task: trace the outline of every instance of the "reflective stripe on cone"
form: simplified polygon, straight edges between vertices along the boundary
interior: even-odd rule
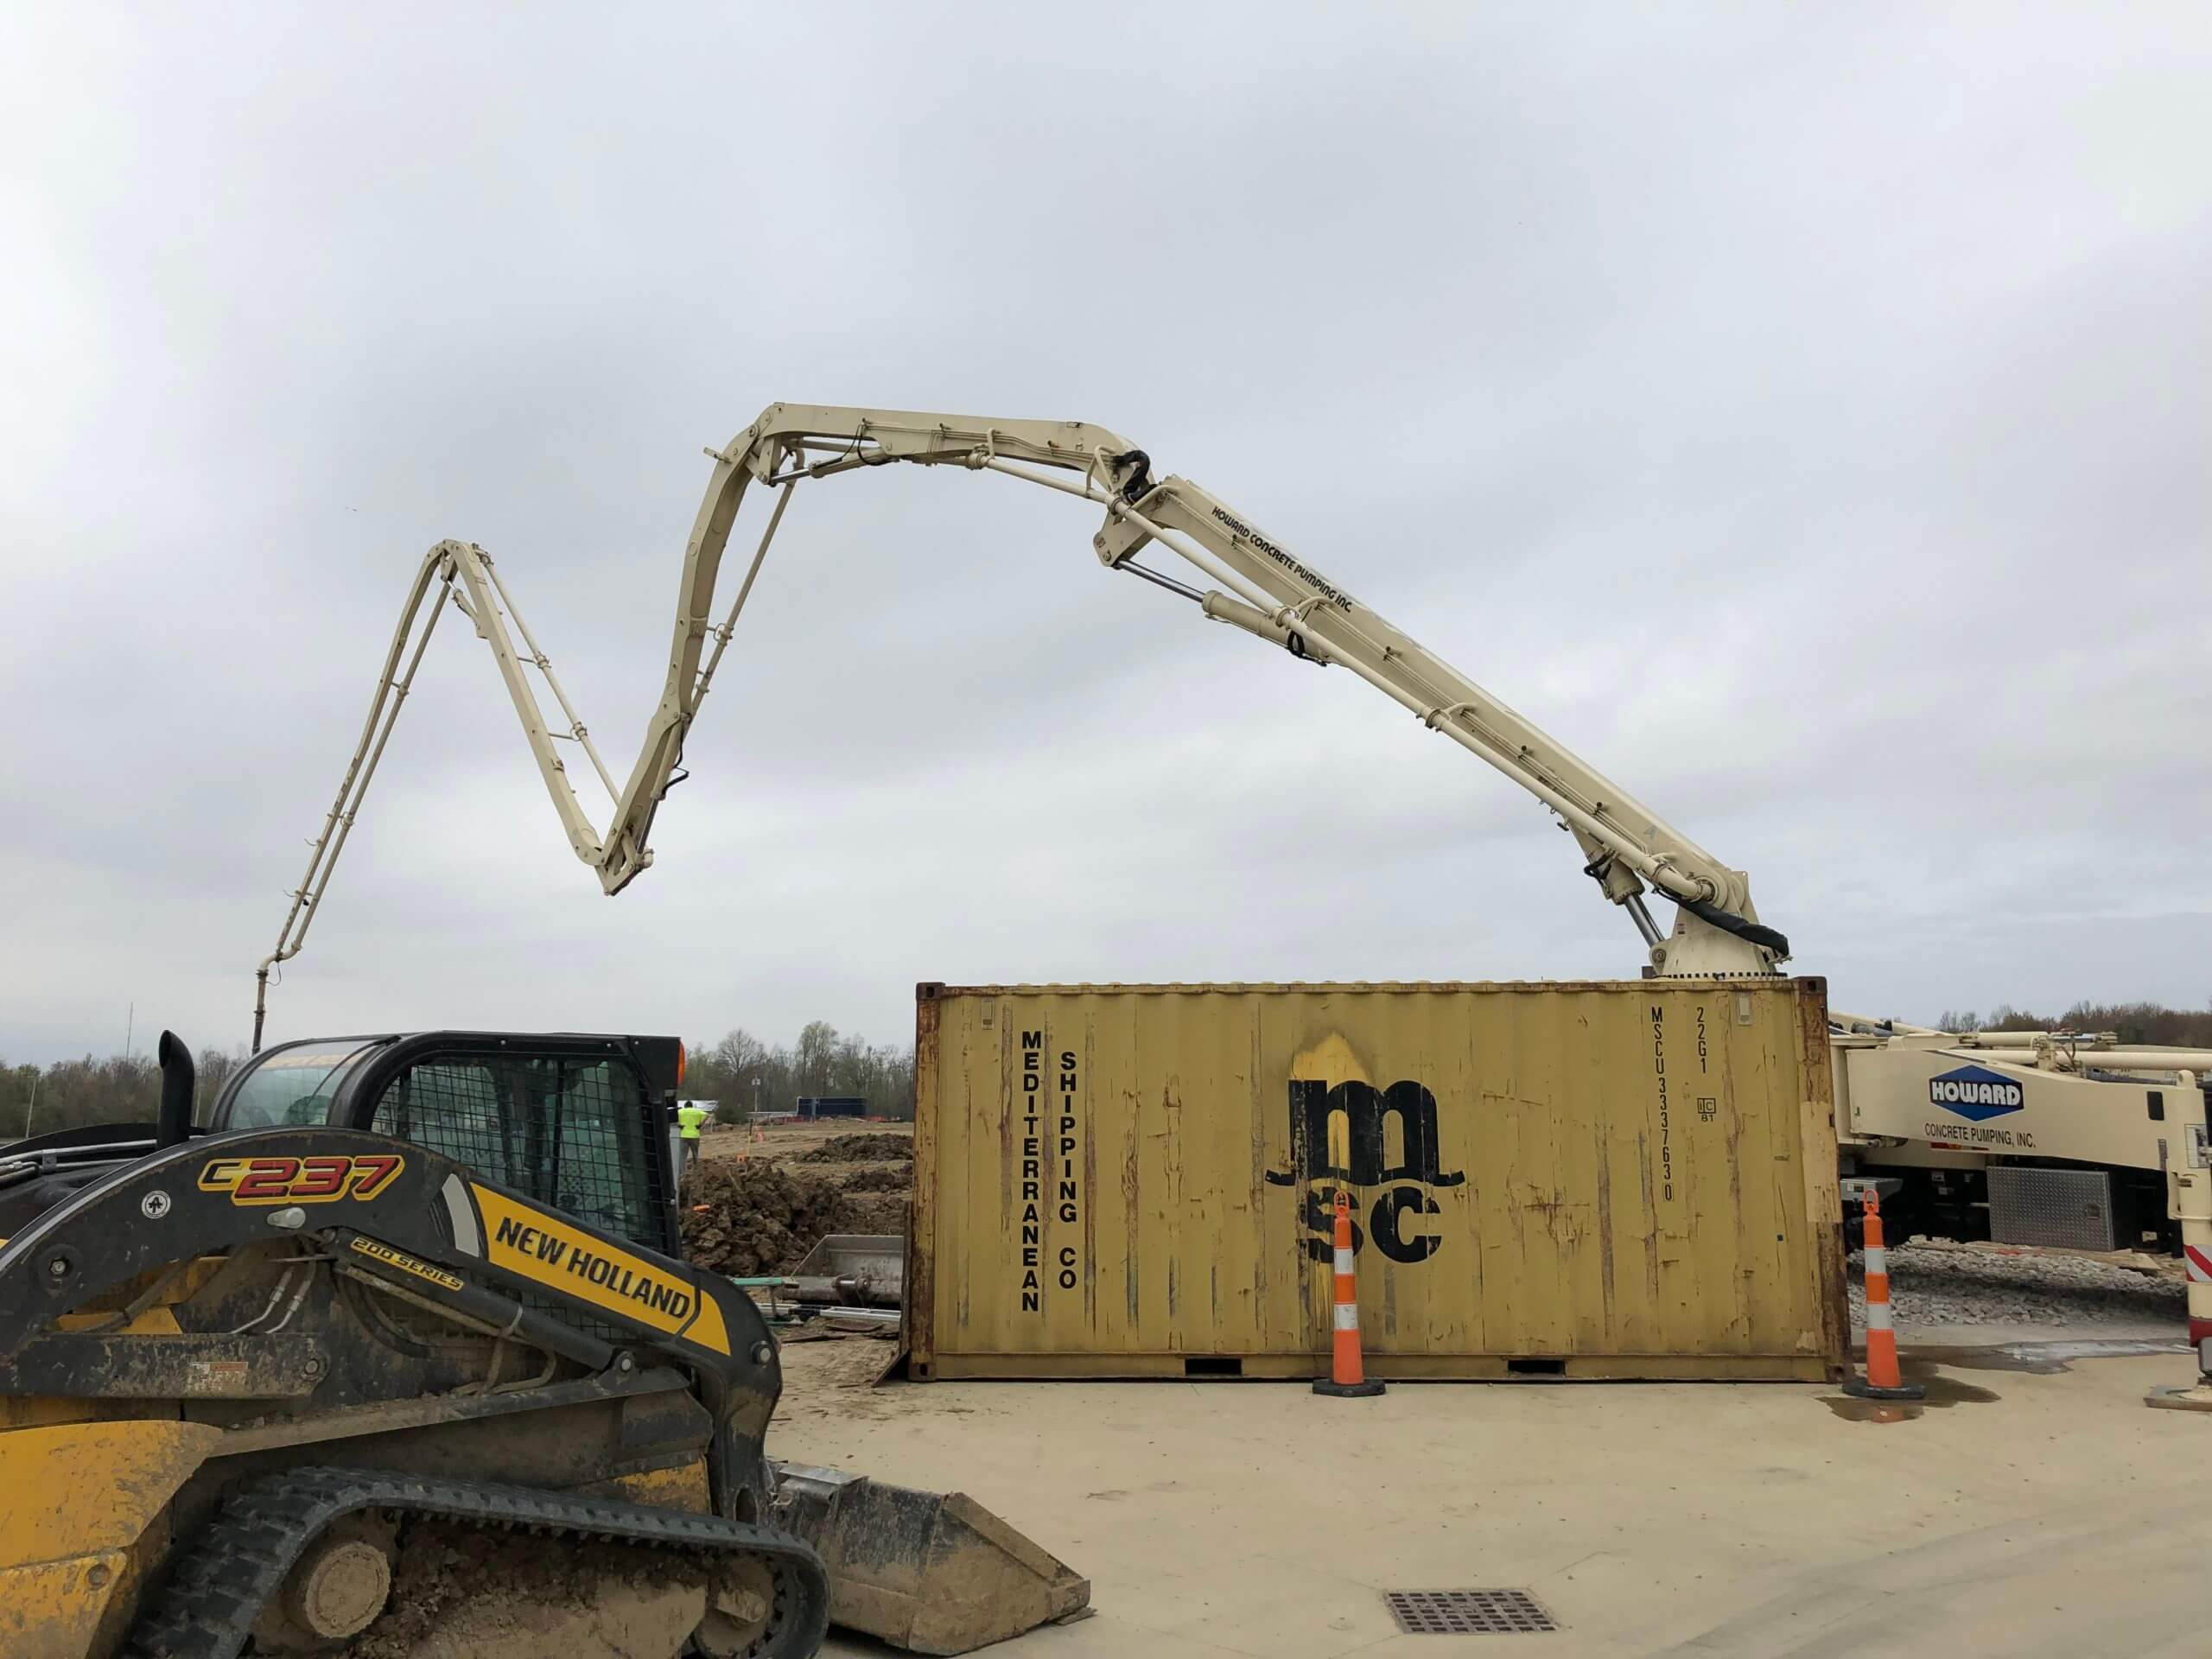
[[[1924,1398],[1924,1389],[1904,1382],[1891,1309],[1886,1253],[1878,1194],[1870,1185],[1864,1198],[1864,1250],[1866,1270],[1866,1375],[1864,1380],[1852,1379],[1843,1384],[1845,1392],[1861,1397],[1912,1400]]]
[[[1382,1382],[1365,1379],[1358,1323],[1350,1194],[1340,1188],[1336,1194],[1334,1205],[1332,1345],[1331,1376],[1313,1382],[1313,1392],[1340,1397],[1370,1397],[1385,1392]]]

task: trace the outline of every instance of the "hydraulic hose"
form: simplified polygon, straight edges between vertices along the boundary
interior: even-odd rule
[[[1702,900],[1669,894],[1678,905],[1707,924],[1774,953],[1777,958],[1786,958],[1792,953],[1786,935]]]

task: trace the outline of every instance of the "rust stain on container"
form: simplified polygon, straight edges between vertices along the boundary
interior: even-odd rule
[[[1386,1377],[1575,1376],[1827,1380],[1843,1373],[1847,1336],[1823,981],[921,988],[917,1008],[917,1184],[906,1335],[916,1376],[1313,1376],[1327,1369],[1330,1217],[1338,1189],[1351,1192],[1370,1371]]]

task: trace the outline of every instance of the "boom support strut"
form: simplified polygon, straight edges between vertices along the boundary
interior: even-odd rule
[[[467,543],[441,542],[423,557],[395,631],[360,737],[272,952],[257,968],[254,1046],[259,1049],[270,970],[300,950],[444,604],[466,613],[491,649],[571,847],[613,895],[650,866],[652,820],[681,769],[685,742],[797,484],[857,469],[906,462],[988,470],[1077,497],[1103,510],[1092,545],[1098,560],[1197,602],[1204,613],[1322,666],[1341,666],[1536,797],[1568,830],[1607,899],[1629,909],[1661,973],[1770,975],[1789,953],[1786,938],[1758,923],[1745,873],[1728,868],[1516,711],[1421,647],[1200,486],[1177,476],[1156,480],[1144,451],[1105,429],[1078,422],[995,421],[930,413],[775,404],[721,450],[687,543],[664,690],[628,779],[620,791],[484,550]],[[712,608],[723,556],[748,486],[776,488],[774,509],[728,613],[717,623]],[[613,804],[603,834],[583,808],[556,744],[571,742],[587,757]],[[1178,555],[1214,586],[1200,590],[1133,562],[1152,543]],[[1664,939],[1643,905],[1648,888],[1678,904],[1675,930]],[[534,669],[552,693],[562,721],[548,721],[527,675]]]

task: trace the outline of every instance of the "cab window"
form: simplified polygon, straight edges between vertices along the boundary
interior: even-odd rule
[[[611,1234],[664,1250],[654,1152],[642,1133],[644,1086],[625,1059],[493,1055],[434,1055],[413,1064],[388,1084],[378,1101],[372,1129],[429,1147],[498,1182]]]
[[[357,1061],[378,1045],[307,1042],[274,1050],[260,1058],[231,1097],[221,1127],[232,1129],[310,1126],[326,1123],[333,1098]]]

